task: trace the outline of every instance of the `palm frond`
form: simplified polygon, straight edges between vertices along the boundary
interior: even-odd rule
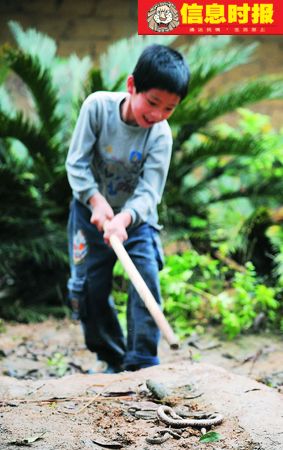
[[[239,158],[234,158],[225,163],[221,163],[218,159],[218,164],[214,167],[209,169],[203,177],[192,186],[186,189],[189,190],[190,196],[194,196],[197,193],[208,187],[210,182],[218,180],[224,175],[228,175],[231,170],[234,173],[238,172],[239,175],[243,169],[243,166],[239,160]],[[185,191],[185,189],[182,190]]]
[[[58,100],[56,108],[56,114],[63,118],[58,135],[58,139],[62,142],[69,143],[78,115],[82,97],[85,97],[85,86],[87,82],[92,65],[91,57],[87,56],[80,58],[73,53],[68,59],[64,61],[56,59],[50,69],[52,74],[54,85],[58,94]]]
[[[38,58],[14,49],[5,47],[4,50],[4,58],[10,67],[26,84],[32,93],[40,121],[43,135],[46,135],[49,140],[55,142],[55,137],[59,130],[63,119],[55,113],[58,101],[57,94],[54,88],[50,71],[49,69],[43,69]]]
[[[269,99],[283,99],[283,80],[282,76],[269,76],[258,78],[255,80],[248,81],[217,97],[188,101],[185,105],[181,104],[179,108],[170,120],[174,124],[176,121],[181,128],[175,141],[175,148],[191,136],[195,132],[206,125],[211,121],[242,106]]]
[[[188,54],[190,57],[193,63],[199,59],[203,60],[213,54],[217,53],[225,48],[230,45],[233,41],[232,37],[228,35],[224,35],[220,36],[209,36],[199,37],[189,48],[188,50],[186,46],[181,47],[184,54]]]
[[[0,229],[0,272],[5,275],[5,269],[12,273],[14,265],[23,259],[33,259],[38,264],[46,265],[48,263],[65,264],[67,256],[66,233],[62,227],[47,219],[45,206],[38,197],[32,184],[26,180],[24,174],[20,177],[18,173],[9,166],[2,164],[0,167],[0,175],[1,179],[0,190],[1,206]],[[15,192],[17,192],[17,197],[15,203]]]
[[[5,274],[8,270],[9,274],[13,272],[13,267],[19,262],[23,260],[33,260],[36,264],[46,268],[56,264],[63,266],[68,265],[68,258],[66,236],[56,230],[52,233],[45,232],[35,236],[34,235],[15,238],[10,242],[5,241],[0,244],[0,273]]]
[[[4,110],[5,111],[9,111],[11,115],[15,115],[15,113],[13,110],[12,102],[9,94],[7,89],[6,89],[4,85],[0,86],[0,108]]]
[[[189,90],[188,101],[197,95],[205,84],[216,76],[224,73],[234,68],[249,62],[259,44],[253,43],[249,45],[235,45],[231,46],[232,41],[230,37],[226,36],[206,36],[200,38],[197,42],[193,44],[185,54],[189,63],[191,72],[191,78]]]
[[[25,31],[23,29],[19,23],[11,20],[8,23],[9,28],[19,48],[25,53],[38,58],[41,66],[47,68],[49,67],[53,60],[56,54],[57,48],[56,42],[49,36],[42,33],[35,29],[31,28]]]
[[[2,294],[6,295],[5,304],[14,304],[17,298],[24,308],[24,306],[34,304],[38,306],[43,304],[48,305],[62,305],[66,296],[67,268],[67,258],[66,243],[63,239],[59,242],[57,232],[50,236],[46,233],[39,237],[30,237],[29,239],[15,240],[8,245],[0,246],[0,260],[1,288]],[[16,311],[13,311],[12,318],[15,319]],[[6,314],[5,308],[1,313]]]
[[[22,220],[26,221],[27,219],[32,220],[36,223],[40,218],[40,210],[37,206],[37,202],[35,198],[32,194],[31,185],[25,178],[25,173],[20,178],[16,168],[9,164],[2,163],[0,166],[0,173],[1,181],[0,185],[1,207],[1,217],[0,219],[2,223],[0,229],[1,235],[4,229],[7,229],[9,234],[11,223],[9,226],[10,218],[12,223],[16,223],[17,220]],[[16,198],[16,205],[15,202],[15,193],[17,193]]]
[[[0,138],[6,138],[11,137],[20,141],[25,145],[32,159],[39,178],[43,178],[44,180],[48,180],[53,177],[49,170],[53,166],[56,159],[56,152],[55,148],[51,146],[44,133],[33,125],[30,121],[24,118],[22,113],[18,112],[15,117],[10,117],[4,112],[0,110]]]
[[[244,135],[240,137],[228,136],[224,139],[219,136],[210,134],[210,137],[205,137],[200,143],[188,145],[180,151],[180,155],[179,160],[176,156],[172,163],[172,169],[175,177],[181,177],[201,164],[208,158],[214,157],[218,157],[226,155],[239,156],[244,155],[257,156],[263,149],[260,139],[249,134]]]
[[[265,180],[261,182],[257,180],[255,183],[245,186],[241,186],[240,190],[237,191],[224,193],[214,197],[215,198],[210,199],[210,203],[213,203],[221,201],[228,201],[232,199],[241,198],[249,198],[253,200],[259,199],[260,203],[263,202],[267,203],[268,200],[279,201],[282,199],[282,194],[283,184],[282,179],[272,176],[270,178]]]
[[[275,256],[273,261],[274,263],[274,271],[273,269],[274,274],[279,280],[281,287],[283,287],[283,225],[278,224],[272,225],[266,230],[266,234],[270,241],[274,251]]]
[[[37,61],[42,69],[49,71],[49,76],[53,84],[53,88],[52,97],[57,96],[58,100],[53,110],[58,117],[63,118],[62,122],[57,126],[56,141],[68,143],[71,138],[71,134],[78,114],[77,99],[82,96],[84,83],[86,82],[92,63],[91,59],[88,55],[80,59],[76,54],[72,54],[66,59],[60,58],[56,56],[57,47],[56,43],[51,37],[32,28],[24,30],[18,22],[10,21],[8,25],[19,47],[23,53],[30,56],[33,60]],[[50,105],[46,105],[47,115],[50,110]],[[46,98],[43,98],[42,105],[44,106]],[[35,100],[36,102],[36,93],[34,93]],[[41,93],[40,87],[38,92]]]
[[[100,68],[94,67],[89,72],[87,85],[85,87],[84,94],[83,98],[84,98],[93,92],[99,91],[103,91],[107,90],[107,87],[105,86]]]

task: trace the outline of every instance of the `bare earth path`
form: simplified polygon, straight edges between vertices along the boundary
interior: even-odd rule
[[[84,349],[79,325],[67,320],[58,322],[51,320],[41,324],[29,325],[8,325],[0,337],[1,358],[0,368],[0,450],[6,450],[30,447],[41,450],[62,449],[94,449],[113,448],[149,450],[165,449],[232,450],[283,450],[283,400],[282,391],[283,353],[283,338],[269,335],[246,336],[231,343],[219,340],[211,331],[204,336],[187,340],[178,351],[172,352],[164,341],[160,348],[161,366],[134,372],[126,372],[115,375],[87,375],[86,371],[94,364],[94,356]],[[218,442],[205,443],[200,441],[201,431],[195,428],[180,429],[180,437],[173,432],[163,444],[147,442],[149,438],[168,427],[157,418],[156,411],[161,401],[178,409],[221,413],[224,417],[224,422],[210,430],[220,434]],[[147,379],[165,388],[167,396],[161,400],[148,388]],[[269,387],[257,380],[262,380],[275,387]]]

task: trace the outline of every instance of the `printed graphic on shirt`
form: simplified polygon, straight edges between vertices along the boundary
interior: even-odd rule
[[[142,153],[138,151],[134,150],[130,152],[129,161],[132,162],[138,162],[142,160]]]
[[[83,230],[78,230],[74,236],[73,241],[73,260],[74,264],[78,264],[82,263],[84,259],[87,254],[88,249],[86,239],[82,231]]]
[[[125,198],[128,198],[136,188],[142,165],[142,152],[132,149],[128,155],[128,160],[121,160],[113,156],[104,155],[104,157],[97,157],[96,162],[96,173],[95,175],[97,180],[105,183],[108,196],[112,197],[125,194]]]

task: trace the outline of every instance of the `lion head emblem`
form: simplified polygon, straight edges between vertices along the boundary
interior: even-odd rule
[[[148,11],[147,18],[148,25],[150,29],[156,32],[166,32],[171,31],[179,25],[179,19],[178,12],[174,4],[170,2],[162,2],[155,5]]]

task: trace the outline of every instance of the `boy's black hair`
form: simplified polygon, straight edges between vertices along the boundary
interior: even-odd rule
[[[177,94],[182,99],[186,96],[190,77],[189,69],[182,55],[178,51],[166,46],[157,44],[153,44],[145,48],[141,54],[134,69],[133,74],[137,93],[146,91],[153,88],[165,90],[171,93]]]

